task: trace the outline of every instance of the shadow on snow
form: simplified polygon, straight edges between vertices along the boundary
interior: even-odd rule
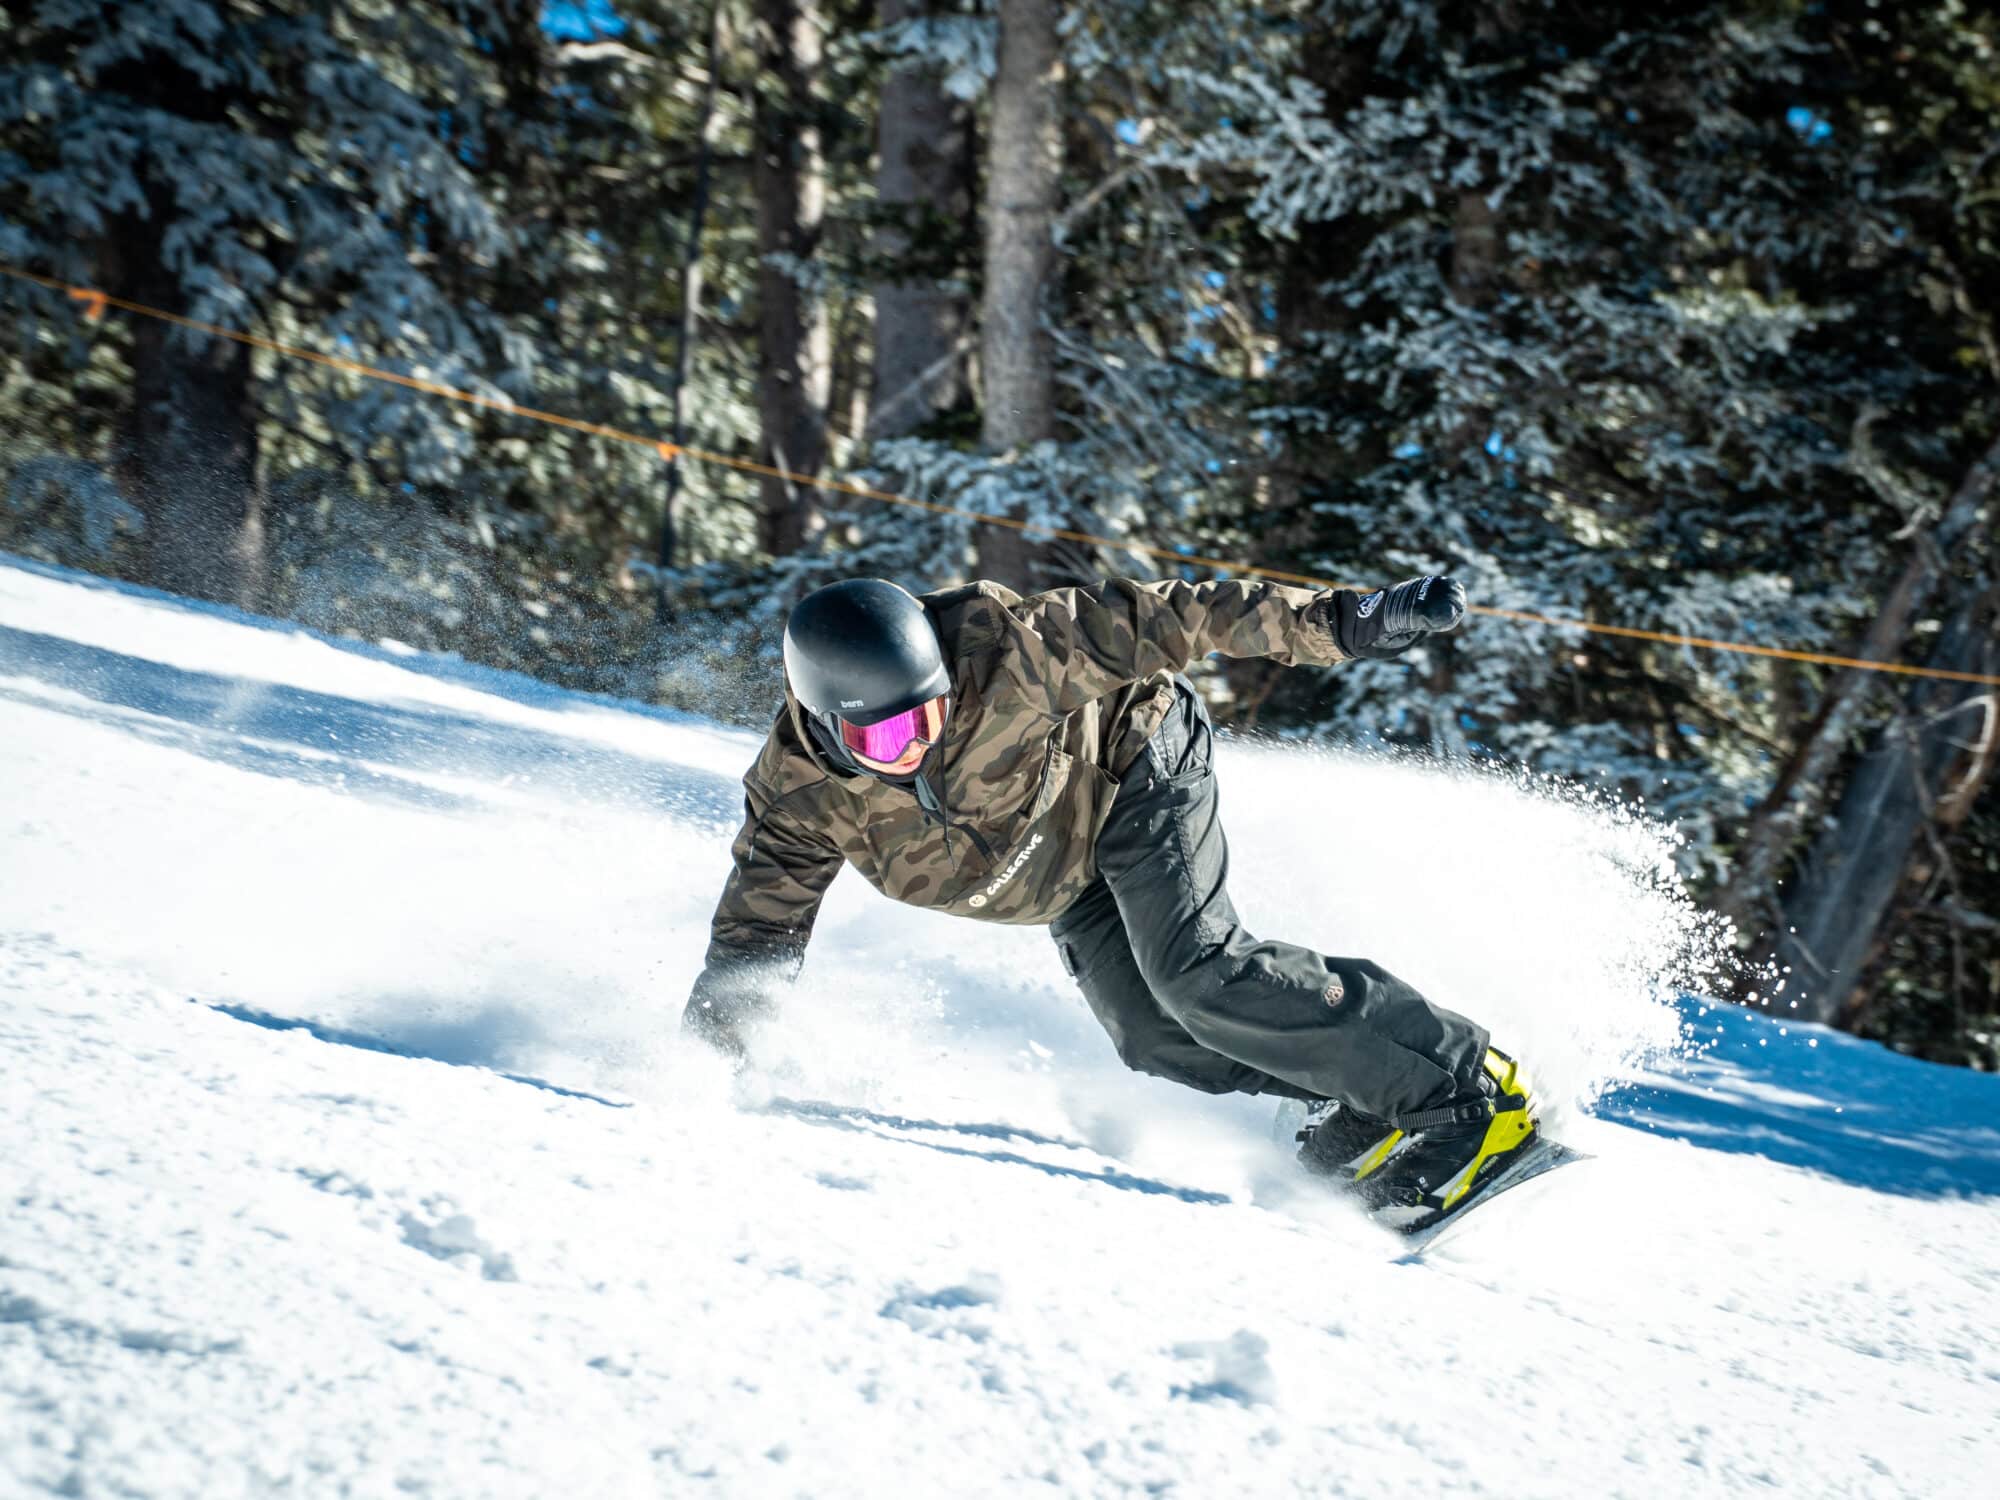
[[[1040,1135],[1003,1124],[938,1122],[877,1113],[865,1109],[822,1102],[775,1098],[762,1107],[762,1112],[790,1117],[812,1125],[852,1131],[881,1139],[917,1146],[944,1154],[1030,1168],[1049,1175],[1098,1184],[1122,1190],[1172,1197],[1190,1204],[1224,1205],[1233,1201],[1225,1194],[1188,1188],[1114,1169],[1089,1170],[1045,1161],[1014,1152],[954,1144],[949,1140],[932,1140],[899,1132],[922,1131],[946,1136],[994,1141],[1009,1140],[1081,1151],[1092,1149],[1078,1142]]]
[[[523,706],[559,713],[601,708],[678,725],[714,729],[711,720],[682,710],[559,685],[518,671],[476,664],[453,653],[427,652],[388,642],[377,643],[315,631],[294,622],[247,612],[233,606],[196,599],[133,583],[60,567],[0,550],[0,567],[57,582],[69,587],[163,605],[175,612],[216,618],[248,630],[310,639],[320,645],[357,658],[382,663],[438,681],[454,683]]]
[[[505,1006],[491,1006],[460,1021],[419,1023],[400,1028],[400,1035],[390,1037],[327,1026],[318,1022],[281,1016],[232,1003],[193,1001],[223,1016],[271,1031],[301,1031],[321,1042],[407,1059],[432,1061],[476,1070],[555,1095],[615,1108],[631,1108],[631,1103],[564,1086],[537,1077],[506,1071],[492,1064],[500,1043],[519,1037],[522,1028],[520,1015]]]
[[[1763,1012],[1687,999],[1680,1006],[1700,1051],[1666,1071],[1610,1089],[1592,1109],[1596,1116],[1710,1149],[1754,1155],[1819,1172],[1860,1187],[1905,1196],[2000,1195],[2000,1077],[1908,1058],[1887,1048],[1828,1028],[1783,1022]]]
[[[35,678],[112,710],[98,713],[71,702],[0,688],[0,697],[102,723],[168,748],[183,750],[248,772],[453,812],[478,806],[474,798],[395,775],[397,769],[510,782],[561,800],[630,802],[683,818],[732,824],[740,813],[740,786],[729,778],[681,765],[654,761],[549,733],[420,705],[407,708],[177,667],[50,635],[0,626],[0,660],[9,672]]]

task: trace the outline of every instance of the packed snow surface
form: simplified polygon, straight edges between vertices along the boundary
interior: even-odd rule
[[[1220,759],[1239,905],[1256,928],[1387,964],[1537,1063],[1557,1102],[1556,1133],[1597,1157],[1495,1202],[1420,1258],[1293,1173],[1266,1100],[1212,1099],[1123,1073],[1039,931],[981,926],[889,905],[849,874],[827,900],[801,989],[742,1080],[675,1044],[756,737],[398,649],[338,642],[10,561],[0,591],[0,1494],[127,1495],[1341,1495],[1981,1495],[2000,1466],[2000,1080],[1932,1067],[1766,1012],[1685,1002],[1713,935],[1674,889],[1668,836],[1643,819],[1534,781],[1231,742]]]

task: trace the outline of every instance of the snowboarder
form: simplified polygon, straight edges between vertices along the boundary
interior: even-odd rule
[[[822,896],[844,863],[892,899],[990,921],[1049,926],[1065,966],[1127,1066],[1210,1093],[1274,1094],[1308,1102],[1300,1160],[1408,1228],[1448,1214],[1534,1135],[1537,1105],[1525,1078],[1473,1022],[1439,1007],[1375,964],[1251,936],[1227,895],[1228,851],[1218,816],[1210,716],[1183,669],[1211,653],[1314,665],[1392,656],[1461,622],[1466,594],[1454,579],[1426,576],[1370,593],[1304,590],[1260,582],[1109,581],[1024,597],[988,581],[916,597],[886,580],[848,580],[816,590],[791,611],[783,641],[787,700],[744,784],[747,812],[684,1023],[695,1036],[741,1060],[747,1025],[771,1013],[776,991],[796,977]]]

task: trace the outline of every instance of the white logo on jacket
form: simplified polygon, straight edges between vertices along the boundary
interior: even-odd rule
[[[1019,851],[1003,871],[981,892],[974,893],[969,899],[969,905],[976,909],[983,907],[1020,872],[1035,850],[1044,840],[1044,835],[1037,833],[1026,846]]]
[[[1380,589],[1362,599],[1357,606],[1356,611],[1357,618],[1364,619],[1370,618],[1383,601],[1386,591]]]

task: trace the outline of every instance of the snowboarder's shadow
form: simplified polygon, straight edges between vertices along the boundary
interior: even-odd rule
[[[850,1131],[950,1155],[1030,1168],[1049,1175],[1099,1184],[1116,1189],[1172,1197],[1192,1204],[1223,1205],[1233,1201],[1225,1194],[1185,1187],[1110,1167],[1092,1169],[1045,1160],[1016,1151],[953,1143],[952,1137],[998,1142],[1012,1142],[1097,1155],[1096,1149],[1080,1141],[1043,1135],[1004,1123],[934,1121],[882,1113],[854,1106],[776,1096],[761,1106],[761,1112],[789,1117],[813,1125]],[[927,1134],[946,1139],[926,1139]]]

